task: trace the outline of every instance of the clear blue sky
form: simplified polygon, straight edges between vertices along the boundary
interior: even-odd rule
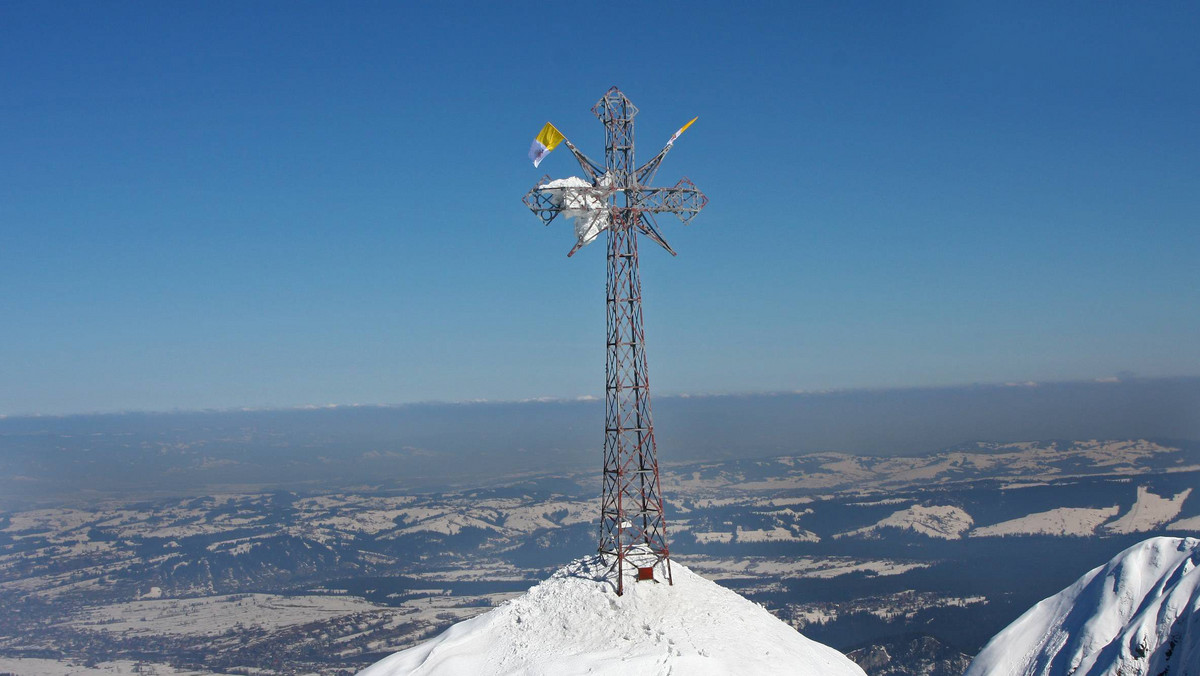
[[[659,184],[689,175],[712,200],[690,228],[661,220],[678,258],[644,245],[643,275],[651,372],[659,394],[922,386],[966,383],[1200,374],[1200,10],[1191,3],[911,3],[609,4],[3,2],[0,16],[0,414],[585,396],[602,394],[604,249],[594,244],[568,260],[570,224],[543,228],[519,201],[540,175],[577,173],[564,149],[534,170],[524,155],[540,124],[551,119],[587,153],[602,155],[603,133],[588,108],[615,83],[641,108],[637,131],[643,159],[691,116],[700,116],[659,172]]]

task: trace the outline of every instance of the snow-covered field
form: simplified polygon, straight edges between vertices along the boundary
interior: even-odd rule
[[[237,626],[260,629],[271,629],[327,620],[357,613],[393,612],[393,609],[377,606],[356,597],[313,595],[286,596],[263,594],[243,594],[195,598],[147,600],[108,605],[84,611],[68,623],[77,628],[129,635],[147,634],[215,635],[224,633]]]
[[[179,670],[167,664],[151,662],[127,660],[103,661],[89,663],[73,660],[56,660],[41,658],[0,657],[0,674],[13,674],[19,676],[228,676],[221,673],[209,671]]]
[[[1094,534],[1097,528],[1119,512],[1119,507],[1115,505],[1107,508],[1058,508],[983,527],[977,528],[969,534],[973,537],[1028,535],[1083,536]]]
[[[754,478],[742,473],[714,474],[705,472],[706,467],[685,472],[666,472],[662,480],[665,492],[711,497],[723,492],[773,493],[791,491],[873,490],[886,491],[889,487],[946,484],[983,477],[1006,480],[1017,485],[1032,485],[1053,478],[1101,474],[1131,476],[1148,472],[1147,464],[1178,453],[1179,449],[1144,440],[1086,440],[1066,443],[1055,442],[979,443],[972,448],[914,457],[868,457],[837,453],[822,453],[799,456],[786,456],[756,462],[762,476]],[[1163,471],[1196,471],[1200,465],[1185,462],[1177,455],[1180,463]]]
[[[836,535],[833,537],[864,537],[877,538],[881,536],[881,530],[888,528],[912,532],[932,537],[950,540],[960,539],[972,526],[974,522],[971,516],[960,508],[952,506],[928,506],[914,505],[906,509],[898,511],[872,525]]]
[[[806,625],[823,624],[836,620],[840,615],[856,613],[868,613],[886,621],[893,621],[899,618],[912,619],[918,614],[931,608],[945,608],[949,607],[964,608],[988,604],[988,599],[983,596],[964,597],[943,595],[931,592],[919,592],[912,590],[905,590],[894,594],[858,599],[854,603],[836,604],[829,602],[788,604],[784,611],[785,619],[802,631]]]
[[[733,541],[734,533],[726,531],[703,531],[703,532],[693,532],[697,542],[701,544],[724,543],[729,543]]]
[[[804,530],[795,531],[781,526],[777,526],[771,529],[744,529],[737,527],[735,537],[738,542],[819,542],[821,538],[810,531]]]
[[[1197,516],[1175,521],[1168,525],[1173,530],[1192,531],[1200,535],[1200,516]]]
[[[1187,489],[1169,498],[1153,494],[1146,486],[1138,486],[1136,501],[1129,511],[1116,520],[1105,525],[1104,529],[1108,532],[1119,534],[1126,534],[1149,531],[1170,521],[1179,515],[1186,500],[1193,490]]]
[[[927,567],[929,563],[917,562],[903,562],[883,559],[877,560],[864,560],[847,557],[779,557],[775,558],[755,557],[718,558],[699,556],[687,556],[680,559],[698,572],[713,580],[754,577],[765,577],[773,579],[829,579],[853,573],[864,573],[880,576],[898,575],[919,568]]]

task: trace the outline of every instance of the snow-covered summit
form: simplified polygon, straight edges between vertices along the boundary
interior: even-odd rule
[[[977,656],[964,676],[1143,676],[1200,676],[1200,539],[1156,537],[1129,548],[1104,565],[1089,572],[1065,590],[1037,604],[992,639]]]
[[[715,676],[732,674],[757,675],[866,676],[859,667],[836,650],[808,639],[758,605],[688,570],[677,562],[671,564],[674,586],[661,582],[628,582],[623,596],[617,597],[599,556],[574,561],[522,595],[480,616],[458,623],[430,641],[390,656],[361,672],[359,676],[439,675],[446,676],[614,674]],[[654,576],[666,579],[660,567]]]

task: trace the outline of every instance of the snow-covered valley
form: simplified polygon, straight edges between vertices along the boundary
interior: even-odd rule
[[[485,487],[420,493],[381,485],[335,490],[238,490],[197,497],[143,497],[127,500],[81,500],[0,514],[0,603],[17,611],[0,615],[0,659],[63,660],[63,664],[105,663],[110,671],[150,654],[163,669],[240,673],[350,673],[517,596],[567,562],[594,549],[596,490],[591,473],[497,479]],[[981,445],[912,458],[871,458],[826,454],[670,466],[664,473],[674,559],[697,574],[736,591],[816,641],[865,655],[900,654],[892,638],[917,632],[946,646],[948,664],[977,649],[1009,621],[1124,547],[1154,534],[1193,535],[1200,508],[1191,489],[1200,477],[1196,450],[1138,441]]]

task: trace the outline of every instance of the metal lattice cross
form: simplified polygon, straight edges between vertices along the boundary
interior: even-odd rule
[[[686,226],[703,209],[708,200],[686,177],[670,188],[648,187],[679,133],[649,162],[635,169],[634,120],[638,110],[615,86],[591,109],[606,127],[605,164],[601,166],[581,153],[569,140],[565,141],[591,185],[549,188],[550,176],[546,176],[523,198],[526,205],[547,225],[564,211],[593,209],[607,230],[606,335],[606,404],[603,482],[599,550],[612,563],[618,596],[623,593],[625,572],[637,569],[639,579],[651,579],[659,566],[671,583],[669,550],[652,421],[643,324],[637,238],[638,231],[676,255],[658,230],[654,214],[675,213]],[[586,242],[582,239],[567,255],[572,255]]]

